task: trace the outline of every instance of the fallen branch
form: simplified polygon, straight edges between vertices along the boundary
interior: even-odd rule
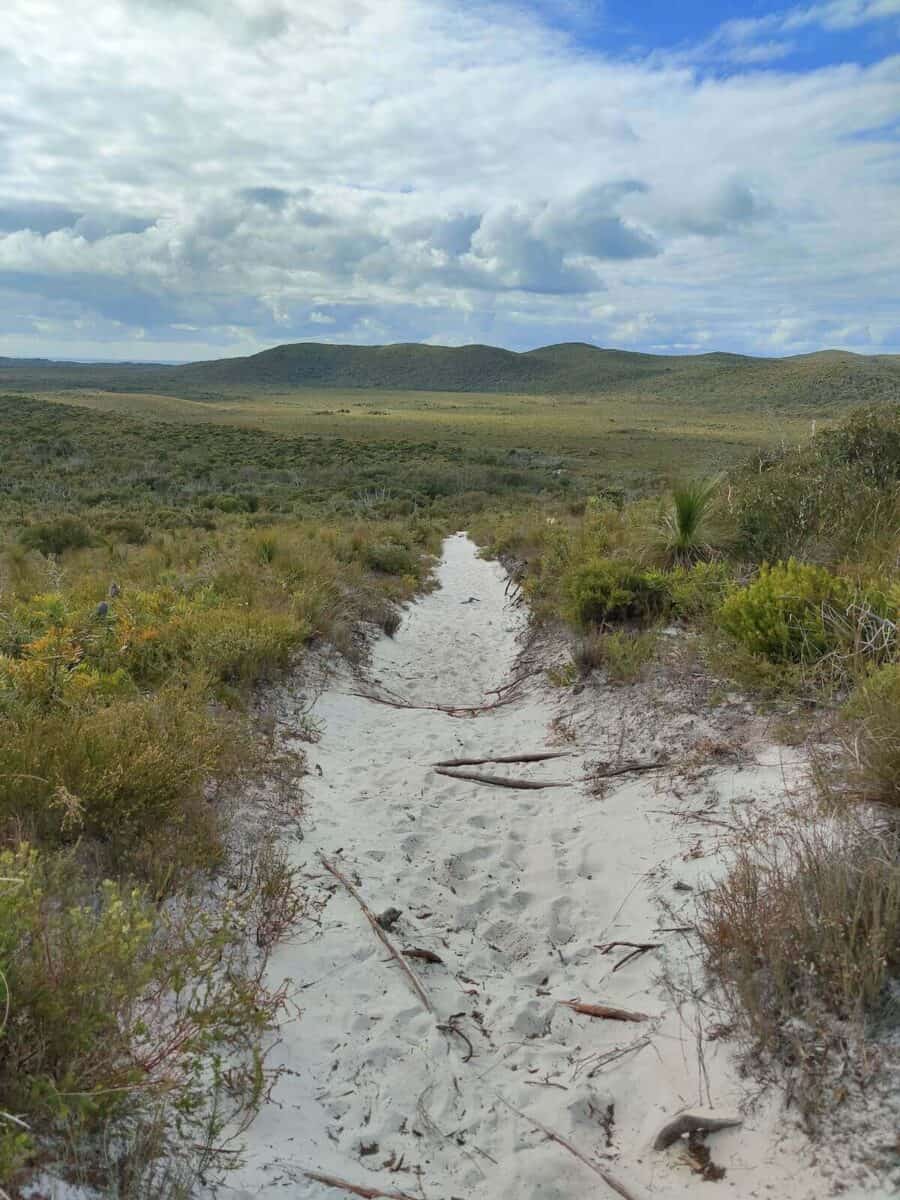
[[[631,952],[623,957],[612,969],[613,974],[629,962],[647,952],[660,948],[661,943],[637,943],[626,941],[615,941],[602,945],[594,946],[605,955],[610,953],[613,949],[621,947],[625,948],[632,947]]]
[[[304,1177],[335,1189],[342,1190],[352,1195],[364,1198],[364,1200],[417,1200],[407,1193],[393,1191],[389,1192],[376,1188],[354,1184],[336,1177],[310,1171],[303,1171]]]
[[[699,1132],[712,1132],[740,1126],[743,1120],[735,1114],[723,1114],[717,1115],[714,1111],[690,1110],[680,1114],[663,1126],[653,1143],[654,1150],[663,1150],[669,1147],[686,1133]]]
[[[568,787],[573,785],[560,781],[547,781],[543,782],[509,778],[464,771],[453,771],[440,767],[435,767],[435,773],[449,778],[477,782],[494,786],[523,790],[537,790],[552,788]]]
[[[559,1134],[533,1117],[528,1116],[502,1097],[497,1097],[512,1111],[538,1129],[595,1173],[615,1192],[625,1200],[639,1200],[639,1195],[624,1184],[614,1175],[584,1154]]]
[[[571,752],[558,751],[556,752],[543,752],[504,756],[477,758],[459,758],[439,761],[432,765],[442,768],[452,768],[488,764],[530,763],[571,756]]]
[[[345,694],[397,709],[416,711],[425,711],[440,712],[452,717],[473,717],[481,713],[492,711],[514,702],[514,695],[510,694],[495,701],[465,705],[418,704],[408,701],[401,697],[382,696],[369,692],[353,690]]]
[[[648,1015],[605,1005],[598,1005],[582,1003],[577,1001],[557,1001],[559,1005],[567,1007],[574,1011],[591,1017],[631,1022],[641,1022],[650,1019]]]
[[[435,1011],[431,1000],[401,951],[391,940],[380,925],[376,916],[367,905],[358,891],[345,875],[320,853],[319,858],[325,867],[348,891],[358,903],[375,933],[398,963],[410,981],[413,988],[426,1010],[434,1016]]]

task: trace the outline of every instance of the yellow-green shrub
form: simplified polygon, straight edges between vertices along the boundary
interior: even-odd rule
[[[757,577],[747,586],[733,591],[724,601],[719,611],[719,621],[723,629],[749,651],[779,662],[814,662],[839,644],[839,638],[832,614],[836,617],[847,612],[855,597],[854,586],[847,580],[835,576],[825,569],[790,559],[787,563],[763,564]]]

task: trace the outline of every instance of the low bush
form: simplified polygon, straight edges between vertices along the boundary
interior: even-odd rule
[[[565,581],[568,604],[568,615],[583,628],[611,621],[633,620],[644,621],[658,616],[666,610],[671,600],[665,574],[654,570],[645,570],[624,561],[612,559],[596,559],[577,563],[570,571]]]

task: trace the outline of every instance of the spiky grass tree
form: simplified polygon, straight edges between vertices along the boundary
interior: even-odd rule
[[[665,554],[670,563],[676,565],[687,565],[710,557],[713,552],[712,518],[721,481],[721,475],[712,478],[694,480],[673,486],[670,506],[662,516],[662,529]]]

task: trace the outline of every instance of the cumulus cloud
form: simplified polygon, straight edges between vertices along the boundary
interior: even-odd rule
[[[810,338],[842,335],[858,347],[900,348],[895,305],[900,256],[895,126],[900,114],[900,57],[792,74],[779,67],[778,47],[810,25],[880,22],[900,10],[900,0],[836,0],[723,27],[715,36],[743,66],[711,76],[700,69],[708,53],[618,61],[577,47],[577,5],[476,4],[460,0],[109,0],[9,0],[0,29],[0,353],[42,353],[169,357],[237,351],[295,338],[492,341],[521,347],[568,337],[662,348],[713,344],[747,350],[807,348]]]

